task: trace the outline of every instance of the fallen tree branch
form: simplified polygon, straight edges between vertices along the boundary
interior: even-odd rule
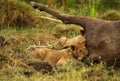
[[[43,16],[36,16],[43,19],[47,19],[48,20],[57,22],[62,23],[62,21],[52,18]]]

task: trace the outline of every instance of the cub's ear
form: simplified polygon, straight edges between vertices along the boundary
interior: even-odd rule
[[[81,29],[83,30],[80,30],[81,35],[84,36],[85,32],[85,30]]]
[[[63,46],[64,46],[67,40],[67,37],[62,37],[59,39],[59,43]]]
[[[74,51],[75,50],[75,46],[73,45],[71,45],[70,48]]]

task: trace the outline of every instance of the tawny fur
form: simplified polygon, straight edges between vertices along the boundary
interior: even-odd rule
[[[74,58],[76,58],[78,60],[82,60],[82,58],[88,54],[87,48],[85,46],[85,42],[80,42],[76,43],[76,44],[73,51]]]
[[[39,58],[44,61],[46,61],[50,63],[55,65],[64,64],[72,58],[72,50],[69,48],[60,50],[56,50],[47,48],[40,48],[42,49],[37,49],[34,51],[32,51],[29,55],[28,53],[28,57],[33,58]]]
[[[73,45],[75,46],[77,43],[85,43],[85,37],[81,35],[77,36],[76,36],[72,38],[62,37],[61,37],[59,41],[63,47],[65,47]]]
[[[73,47],[71,46],[75,47],[73,49],[73,53],[74,57],[78,60],[81,60],[82,58],[83,57],[88,54],[86,53],[88,52],[86,47],[85,46],[85,40],[84,36],[80,35],[78,36],[72,38],[62,37],[61,37],[59,41],[61,44],[63,48],[69,47]]]
[[[58,50],[46,48],[37,49],[28,54],[29,59],[30,58],[34,58],[39,59],[39,58],[44,61],[46,61],[52,64],[56,65],[65,64],[69,61],[75,58],[77,60],[81,60],[81,58],[82,58],[87,54],[87,50],[85,46],[85,43],[82,42],[82,43],[79,42],[74,45],[67,46],[67,48],[65,47],[64,49],[60,50]]]

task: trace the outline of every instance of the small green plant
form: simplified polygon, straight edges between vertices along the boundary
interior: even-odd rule
[[[119,9],[120,7],[120,1],[118,0],[108,0],[110,1],[104,0],[100,0],[100,6],[101,6],[106,9]]]
[[[85,4],[86,8],[87,6],[88,15],[92,17],[97,17],[97,4],[98,0],[94,1],[96,0],[88,0]]]
[[[67,6],[71,6],[73,4],[73,0],[66,0],[66,4]]]
[[[107,11],[103,14],[102,14],[100,18],[107,20],[120,20],[120,12],[119,12],[115,10],[109,10]]]

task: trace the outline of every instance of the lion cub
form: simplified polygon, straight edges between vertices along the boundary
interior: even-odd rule
[[[85,46],[85,38],[81,35],[74,37],[70,39],[69,39],[65,37],[62,37],[59,41],[59,45],[60,43],[63,49],[62,50],[58,50],[46,48],[37,49],[33,51],[29,54],[28,53],[28,57],[33,58],[39,58],[44,61],[46,61],[50,63],[55,65],[64,64],[68,61],[74,58],[77,60],[81,60],[87,53],[87,50]]]
[[[36,59],[40,58],[41,60],[46,61],[52,64],[56,65],[65,64],[69,61],[74,59],[75,58],[77,60],[81,60],[83,56],[85,56],[87,54],[87,50],[84,44],[85,43],[81,43],[79,42],[75,45],[68,46],[61,50],[58,50],[46,48],[37,49],[28,54],[28,57],[32,58],[36,58]]]
[[[80,44],[84,43],[85,45],[85,41],[86,41],[84,36],[80,35],[78,36],[76,36],[72,38],[62,37],[59,39],[59,44],[60,42],[61,46],[66,47],[66,46],[77,45],[77,43],[82,43]]]
[[[44,61],[46,61],[50,63],[55,65],[64,64],[72,58],[72,49],[70,48],[59,50],[52,49],[46,48],[40,48],[42,49],[37,49],[28,54],[28,57],[33,58],[37,58],[38,59],[39,58]]]
[[[59,42],[63,48],[72,47],[73,53],[73,57],[77,59],[77,60],[81,60],[83,56],[87,55],[88,52],[86,47],[85,46],[85,41],[86,41],[84,36],[82,35],[77,36],[72,38],[62,37],[59,39]]]

